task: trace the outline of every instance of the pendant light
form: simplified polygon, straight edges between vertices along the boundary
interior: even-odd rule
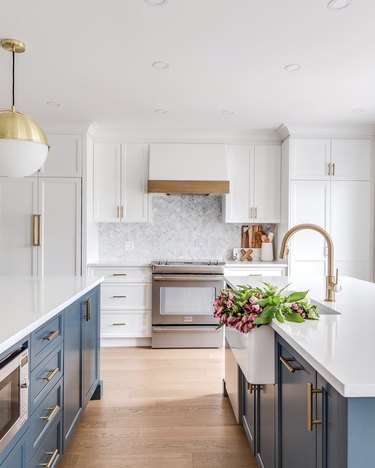
[[[0,110],[0,176],[23,177],[31,175],[41,168],[47,157],[49,147],[46,135],[42,129],[27,115],[16,110],[15,105],[15,54],[25,52],[25,45],[23,42],[13,39],[2,39],[1,44],[4,49],[12,53],[12,104],[11,109]]]

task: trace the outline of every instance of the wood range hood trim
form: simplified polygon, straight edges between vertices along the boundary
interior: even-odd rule
[[[223,180],[213,181],[215,180],[148,180],[148,193],[160,193],[191,194],[228,194],[230,185],[229,181]]]

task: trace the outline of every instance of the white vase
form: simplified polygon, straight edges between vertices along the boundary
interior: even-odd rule
[[[261,252],[261,261],[273,261],[273,244],[271,243],[262,243]]]

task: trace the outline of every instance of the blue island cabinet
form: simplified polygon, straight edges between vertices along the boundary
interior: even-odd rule
[[[278,468],[375,468],[375,459],[365,461],[364,454],[358,451],[359,446],[355,447],[357,438],[361,438],[360,434],[351,433],[352,428],[348,419],[352,404],[363,399],[347,399],[342,396],[324,379],[289,345],[282,338],[277,337],[277,376],[278,388],[277,397],[278,401],[277,454]],[[370,438],[366,434],[364,439],[370,442]],[[375,431],[371,428],[372,438]],[[360,429],[358,424],[354,432]],[[363,440],[361,444],[363,449],[365,444]],[[354,455],[355,459],[349,460]]]
[[[97,287],[69,306],[64,312],[64,360],[65,364],[64,379],[63,437],[64,448],[69,440],[79,420],[81,414],[90,399],[97,399],[101,397],[101,384],[99,380],[100,322],[99,306],[100,300],[100,288]]]

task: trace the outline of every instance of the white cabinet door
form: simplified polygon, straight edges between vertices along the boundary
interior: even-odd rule
[[[147,222],[149,219],[149,196],[147,192],[148,169],[149,163],[149,146],[141,144],[129,144],[122,147],[122,188],[121,192],[122,220],[126,222]]]
[[[338,182],[331,183],[331,211],[330,232],[334,242],[335,250],[335,258],[336,264],[340,269],[340,274],[352,276],[366,280],[371,280],[370,269],[370,261],[372,263],[370,204],[370,182],[364,182],[346,181]]]
[[[291,181],[290,214],[290,225],[293,226],[304,223],[310,223],[319,225],[328,231],[329,227],[330,205],[329,201],[330,193],[330,181]],[[324,272],[324,268],[326,257],[325,241],[319,233],[311,230],[304,230],[295,234],[290,241],[290,261],[291,265],[290,272],[291,275],[297,275],[309,276]]]
[[[7,178],[0,178],[0,275],[37,275],[37,247],[33,247],[32,216],[38,214],[38,183],[36,178],[13,179]],[[34,217],[35,225],[35,242],[37,235],[37,219]]]
[[[252,180],[254,172],[254,147],[245,145],[229,145],[227,148],[227,154],[228,172],[230,184],[230,193],[226,195],[225,204],[225,222],[230,223],[249,223],[253,222],[251,207],[253,202],[253,187]]]
[[[38,269],[38,275],[81,275],[81,180],[78,178],[47,178],[39,180],[39,212],[41,215],[41,247],[39,248]]]
[[[295,139],[291,141],[291,169],[291,179],[322,180],[330,178],[329,173],[330,153],[330,140],[320,139]]]
[[[255,208],[255,217],[254,221],[258,223],[280,223],[281,195],[281,150],[280,146],[270,145],[256,145],[255,150],[254,179],[254,198],[253,205]]]
[[[96,143],[94,149],[94,221],[99,222],[120,222],[121,192],[121,145],[113,143]]]
[[[40,176],[63,177],[81,177],[82,173],[82,137],[79,135],[48,135],[48,141],[50,145],[50,150],[48,154],[46,162],[39,172]]]
[[[332,176],[334,180],[370,180],[371,170],[371,144],[370,140],[362,139],[352,140],[354,139],[342,139],[338,140],[332,140],[331,145],[331,162],[333,166]]]

